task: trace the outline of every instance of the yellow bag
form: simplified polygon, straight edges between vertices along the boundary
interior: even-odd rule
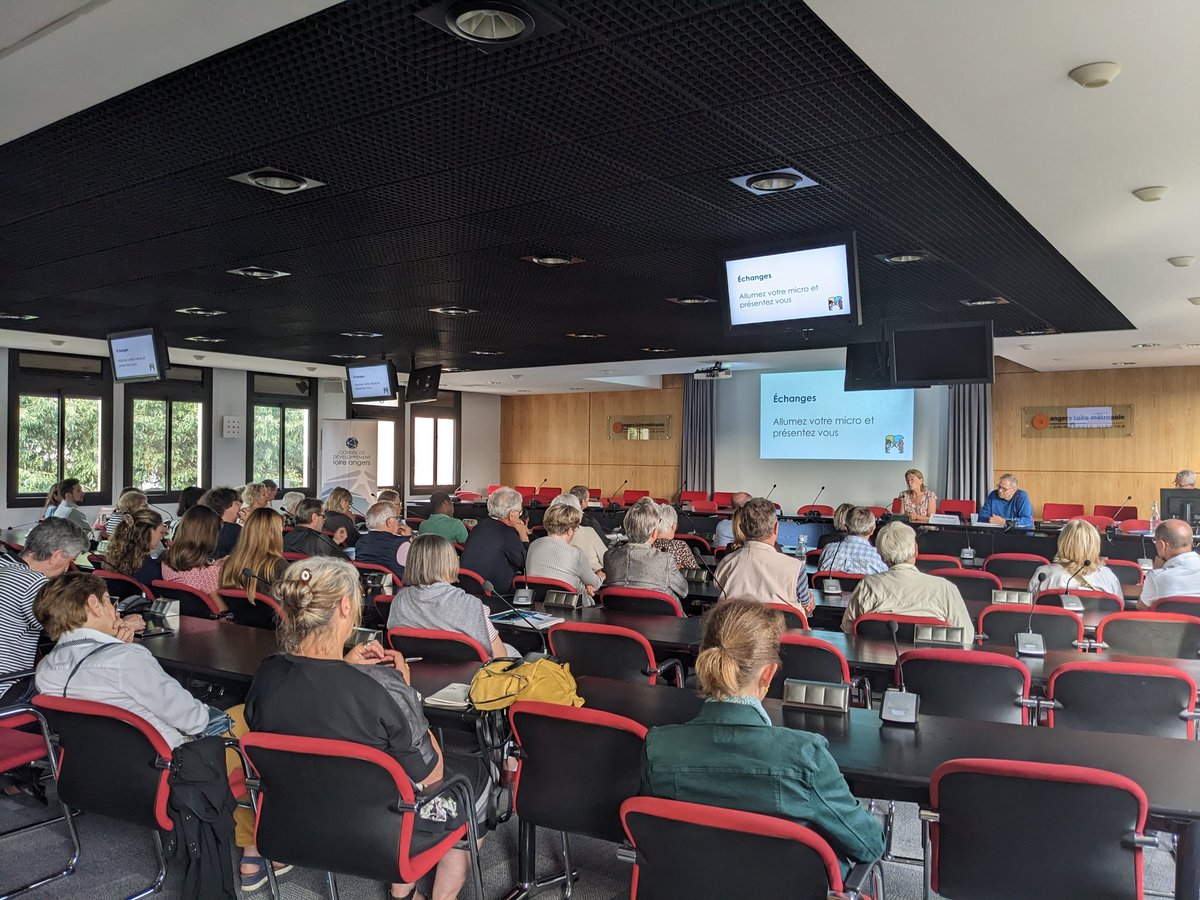
[[[542,658],[533,662],[507,659],[493,660],[480,669],[474,677],[470,686],[469,697],[475,709],[485,711],[505,709],[518,700],[529,700],[579,707],[584,705],[584,700],[577,694],[575,681],[567,664]]]

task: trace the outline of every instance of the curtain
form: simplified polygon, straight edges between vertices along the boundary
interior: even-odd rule
[[[714,439],[715,381],[701,381],[685,376],[683,395],[683,419],[681,431],[681,482],[686,490],[704,491],[710,493],[714,488]]]
[[[948,463],[946,499],[974,500],[981,504],[993,485],[991,385],[987,384],[950,385],[947,453]]]

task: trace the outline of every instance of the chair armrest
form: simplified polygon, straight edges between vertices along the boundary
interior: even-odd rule
[[[1158,848],[1160,845],[1159,834],[1155,832],[1140,833],[1132,832],[1121,841],[1124,846],[1140,848]]]
[[[856,863],[843,880],[843,888],[841,892],[831,891],[826,895],[830,900],[855,900],[865,895],[870,888],[872,881],[879,866],[879,861],[874,861],[870,863]]]
[[[663,676],[669,671],[674,670],[674,683],[676,687],[682,687],[684,678],[682,663],[677,659],[669,659],[664,662],[659,664],[653,671],[656,675]]]

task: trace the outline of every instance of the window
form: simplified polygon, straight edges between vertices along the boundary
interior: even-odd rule
[[[157,500],[177,500],[181,491],[188,486],[206,486],[209,480],[210,430],[207,426],[210,401],[209,380],[204,369],[172,366],[168,368],[166,382],[129,384],[125,386],[125,420],[124,483],[138,488]]]
[[[274,480],[281,489],[313,491],[315,478],[316,379],[251,373],[249,379],[250,436],[247,445],[247,466],[252,481]]]
[[[441,391],[436,401],[424,404],[414,404],[411,408],[410,488],[413,494],[429,493],[436,490],[452,491],[458,487],[460,450],[459,439],[461,409],[459,393]]]
[[[404,493],[401,477],[403,470],[403,439],[404,407],[398,400],[369,401],[354,403],[351,408],[351,417],[357,419],[376,419],[378,445],[377,489],[391,488]]]
[[[10,380],[8,470],[8,505],[16,507],[40,506],[51,486],[66,478],[78,478],[86,492],[85,505],[109,502],[111,491],[111,468],[108,455],[111,444],[111,418],[107,408],[112,389],[107,362],[102,359],[13,350],[10,355]]]

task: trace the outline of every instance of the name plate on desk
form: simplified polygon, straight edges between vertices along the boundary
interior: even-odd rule
[[[548,590],[544,596],[543,606],[549,608],[579,609],[589,605],[589,599],[583,591],[577,593],[560,590]]]
[[[826,578],[821,580],[821,585],[820,589],[823,594],[832,595],[839,595],[843,592],[840,580],[833,578]]]
[[[914,629],[914,644],[956,645],[961,647],[964,637],[964,629],[960,627],[933,625],[925,625],[917,624]]]
[[[709,579],[709,573],[706,569],[700,568],[687,568],[681,570],[681,574],[683,574],[686,580],[696,582],[707,582]]]
[[[944,525],[957,526],[962,524],[961,518],[958,515],[937,513],[929,516],[928,520],[928,524],[933,525]]]
[[[1032,603],[1032,595],[1029,591],[1007,590],[993,590],[992,595],[992,604],[1022,604],[1027,606]]]
[[[823,712],[844,714],[848,712],[850,696],[850,685],[818,682],[796,679],[785,679],[782,702],[785,707]]]

